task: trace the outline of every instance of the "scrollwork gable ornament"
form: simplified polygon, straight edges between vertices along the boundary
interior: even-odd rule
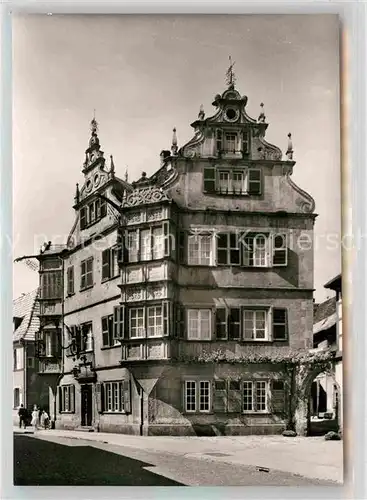
[[[153,186],[148,187],[140,188],[135,189],[132,193],[128,194],[126,198],[122,203],[122,207],[131,207],[139,205],[142,205],[164,201],[171,201],[171,199],[163,189]]]

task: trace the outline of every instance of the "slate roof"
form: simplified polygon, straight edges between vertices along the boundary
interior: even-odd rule
[[[336,307],[336,299],[337,298],[333,297],[320,304],[314,305],[314,321],[313,332],[314,334],[327,329],[331,327],[336,324],[337,320]]]
[[[39,304],[38,300],[39,294],[39,288],[31,292],[23,295],[13,301],[13,318],[19,318],[20,323],[13,332],[13,343],[22,339],[30,341],[35,340],[35,334],[39,329]]]

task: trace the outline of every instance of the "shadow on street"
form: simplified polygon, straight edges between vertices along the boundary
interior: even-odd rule
[[[143,469],[153,465],[89,446],[67,446],[18,434],[14,436],[14,485],[41,486],[49,485],[58,486],[78,485],[85,486],[93,485],[130,486],[185,486],[185,485]]]

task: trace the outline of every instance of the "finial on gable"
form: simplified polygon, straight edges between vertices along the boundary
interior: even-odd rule
[[[287,159],[289,160],[293,160],[293,149],[292,136],[290,132],[288,135],[288,147],[286,153]]]
[[[115,167],[113,157],[113,155],[110,155],[110,173],[112,177],[115,175]]]
[[[258,118],[258,122],[263,123],[265,123],[266,115],[265,117],[264,108],[264,103],[260,103],[260,109],[261,107],[260,113]]]
[[[126,167],[125,174],[125,182],[128,182],[128,167]]]
[[[205,114],[203,104],[202,105],[201,103],[199,112],[198,117],[200,120],[204,120],[205,116]]]
[[[235,62],[232,62],[232,59],[230,55],[229,57],[229,67],[226,73],[226,82],[228,86],[229,89],[233,90],[235,86],[236,78],[235,74],[233,70],[233,69]]]
[[[176,155],[178,150],[177,141],[176,128],[174,128],[173,131],[172,144],[171,149],[172,155]]]

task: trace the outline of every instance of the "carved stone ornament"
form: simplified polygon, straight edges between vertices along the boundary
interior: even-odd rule
[[[136,189],[126,197],[126,200],[122,204],[123,207],[128,207],[135,206],[163,201],[169,201],[171,200],[165,192],[156,187],[151,186],[144,188],[139,189],[139,188]]]

